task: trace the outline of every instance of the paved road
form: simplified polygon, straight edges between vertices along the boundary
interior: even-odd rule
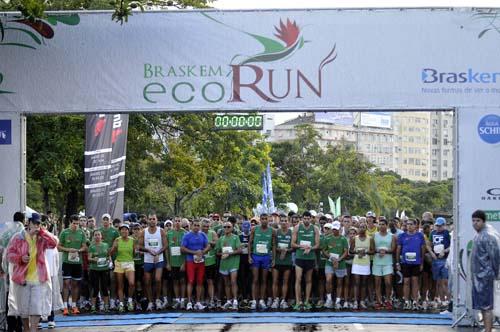
[[[251,324],[233,325],[229,324],[223,325],[218,324],[210,325],[183,325],[169,324],[167,325],[131,325],[120,327],[92,327],[84,328],[80,327],[76,328],[58,328],[51,331],[57,332],[61,331],[74,332],[85,332],[89,331],[110,332],[158,332],[162,331],[177,332],[284,332],[288,331],[295,332],[316,332],[323,331],[327,332],[331,331],[340,332],[443,332],[480,332],[479,328],[462,328],[452,329],[451,327],[435,326],[391,325],[377,325],[355,324],[342,325],[332,324],[305,325],[283,324]],[[500,332],[500,329],[496,329],[495,332]]]

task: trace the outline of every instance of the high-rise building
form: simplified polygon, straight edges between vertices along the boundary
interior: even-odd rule
[[[393,117],[394,121],[394,133],[397,138],[397,142],[395,142],[395,162],[396,172],[405,178],[415,181],[421,181],[430,182],[430,112],[395,112]]]
[[[431,129],[431,152],[430,156],[431,162],[431,181],[439,181],[448,179],[453,177],[453,169],[454,147],[453,143],[454,137],[454,113],[451,111],[439,111],[430,113]]]

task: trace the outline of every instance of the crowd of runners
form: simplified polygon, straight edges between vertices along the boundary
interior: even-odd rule
[[[67,227],[59,232],[46,216],[41,217],[41,226],[58,237],[57,249],[62,256],[59,268],[62,273],[63,315],[76,315],[83,311],[95,313],[171,310],[393,310],[447,310],[451,300],[448,288],[448,271],[451,240],[449,226],[443,217],[434,218],[428,211],[419,219],[377,216],[369,210],[364,217],[345,215],[338,218],[312,211],[306,211],[300,214],[288,213],[263,214],[252,218],[226,213],[191,219],[177,217],[161,222],[154,213],[133,218],[133,222],[113,219],[107,213],[97,222],[94,217],[71,216]]]

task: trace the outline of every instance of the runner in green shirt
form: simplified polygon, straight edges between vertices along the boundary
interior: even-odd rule
[[[322,247],[322,256],[327,259],[325,267],[327,299],[325,305],[326,308],[333,308],[332,293],[332,289],[333,273],[337,278],[337,283],[335,308],[338,310],[341,309],[341,303],[344,278],[347,274],[345,259],[348,254],[348,250],[349,246],[346,238],[340,235],[340,231],[341,225],[339,221],[335,221],[331,224],[325,224],[325,230],[329,228],[332,233],[325,237]]]
[[[63,314],[68,315],[68,311],[67,304],[69,296],[69,291],[71,287],[72,301],[73,305],[72,310],[72,314],[80,314],[79,310],[76,305],[78,299],[79,301],[80,282],[82,279],[82,257],[81,253],[87,249],[86,244],[87,240],[83,231],[79,227],[79,215],[72,215],[70,218],[71,223],[69,228],[62,231],[59,238],[58,250],[63,252],[63,261],[62,268],[64,284],[63,285],[63,299],[65,307],[64,308]]]
[[[89,248],[89,260],[90,264],[89,269],[89,275],[92,288],[91,302],[92,302],[91,312],[96,313],[96,301],[98,293],[100,293],[104,300],[104,311],[107,311],[109,307],[109,266],[110,260],[109,251],[109,247],[106,242],[102,242],[102,233],[98,230],[94,232],[94,239]]]
[[[239,256],[241,253],[241,243],[238,235],[232,233],[233,231],[233,226],[231,222],[223,222],[224,235],[217,241],[217,245],[216,247],[217,253],[221,258],[219,273],[223,275],[227,302],[223,307],[226,310],[230,309],[237,310],[238,308],[238,302],[237,298],[238,294],[238,286],[237,279],[240,260]],[[231,303],[231,290],[233,296],[233,300]]]
[[[186,293],[185,272],[185,254],[181,254],[181,248],[182,240],[186,232],[181,226],[181,218],[175,216],[172,229],[167,232],[167,241],[168,247],[166,251],[167,261],[167,270],[170,271],[171,278],[173,282],[174,295],[173,308],[178,309],[183,307]]]
[[[292,265],[292,248],[291,244],[292,236],[292,232],[289,227],[289,225],[286,214],[280,213],[280,228],[276,233],[276,240],[277,246],[276,250],[275,263],[272,273],[273,280],[272,289],[274,300],[271,306],[272,309],[288,309],[287,297],[288,291],[288,286]],[[281,303],[279,296],[279,278],[281,274],[283,281],[281,287]]]
[[[296,258],[295,262],[296,266],[295,270],[296,274],[295,285],[295,289],[296,303],[294,307],[295,310],[310,310],[312,307],[310,300],[312,285],[312,276],[316,258],[315,251],[320,247],[320,233],[318,228],[311,224],[312,217],[310,211],[304,211],[302,219],[302,223],[295,227],[292,238],[292,247],[296,249]],[[304,272],[305,274],[306,287],[305,292],[305,303],[302,302],[302,278]]]
[[[202,231],[207,235],[208,241],[210,245],[210,249],[205,255],[205,274],[207,281],[207,290],[209,298],[208,309],[215,309],[215,291],[214,280],[216,280],[217,269],[216,258],[216,246],[218,238],[216,232],[210,228],[210,220],[206,218],[202,220]]]

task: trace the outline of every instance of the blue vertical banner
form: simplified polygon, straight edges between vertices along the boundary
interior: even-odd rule
[[[0,145],[11,145],[12,143],[12,124],[11,120],[0,120]]]
[[[270,213],[275,212],[275,207],[273,195],[272,182],[270,166],[270,162],[269,164],[268,162],[266,171],[267,183],[267,194],[269,201],[269,211]]]
[[[267,178],[265,173],[266,172],[262,173],[262,191],[263,189],[262,203],[263,211],[267,213],[268,211],[268,197],[267,182]]]

